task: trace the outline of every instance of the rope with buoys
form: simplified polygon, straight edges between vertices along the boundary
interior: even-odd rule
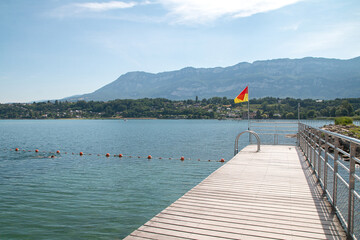
[[[75,155],[84,156],[88,155],[89,156],[93,155],[100,156],[104,156],[107,158],[111,157],[111,156],[119,158],[119,159],[124,158],[132,158],[136,156],[129,155],[117,154],[115,154],[111,155],[110,153],[102,154],[85,153],[81,151],[77,154],[73,152],[70,154]],[[20,148],[17,148],[13,149],[9,149],[11,151],[20,152],[34,152],[38,154],[43,153],[48,153],[53,154],[47,157],[50,158],[56,158],[56,156],[60,156],[61,154],[60,150],[54,151],[55,152],[49,151],[41,151],[40,153],[39,149],[35,149],[34,151],[30,150],[26,150],[24,149],[20,150]],[[179,158],[169,157],[167,158],[163,157],[159,157],[155,158],[151,155],[149,155],[145,157],[139,156],[137,156],[138,159],[149,159],[147,160],[156,159],[160,159],[158,160],[164,159],[175,160],[177,159],[182,161],[189,160],[193,160],[202,161],[198,158],[199,159],[185,158],[186,157],[182,156]],[[223,163],[225,162],[224,158],[219,159],[221,160],[207,160],[207,162],[219,162]],[[66,155],[71,153],[65,152],[61,153]],[[4,150],[8,150],[8,149],[4,149]]]

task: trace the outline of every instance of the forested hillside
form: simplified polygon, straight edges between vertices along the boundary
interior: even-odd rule
[[[152,99],[147,98],[135,100],[131,99],[121,100],[120,99],[106,102],[94,101],[63,102],[59,101],[51,102],[43,102],[28,104],[0,104],[0,119],[37,119],[78,118],[148,118],[171,119],[214,119],[237,118],[247,118],[247,103],[238,104],[234,104],[233,99],[216,97],[202,100],[197,99],[180,101],[160,98]],[[325,100],[326,101],[307,99],[304,100],[291,98],[280,99],[280,98],[267,97],[259,99],[250,99],[250,117],[260,119],[296,119],[298,115],[298,103],[300,103],[300,111],[301,119],[309,119],[325,117],[347,116],[360,117],[360,98]]]

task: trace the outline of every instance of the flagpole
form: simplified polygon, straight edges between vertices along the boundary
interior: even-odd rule
[[[250,108],[249,103],[248,90],[248,86],[246,86],[246,88],[234,99],[234,103],[241,103],[247,101],[248,103],[248,130],[250,130]],[[249,132],[249,142],[250,140],[250,136],[251,136]]]
[[[250,100],[249,95],[248,93],[248,129],[250,132],[250,109],[249,104]],[[249,132],[249,142],[251,143],[252,142],[251,138],[251,134]]]
[[[249,103],[249,99],[248,101],[248,130],[250,130],[250,116]]]

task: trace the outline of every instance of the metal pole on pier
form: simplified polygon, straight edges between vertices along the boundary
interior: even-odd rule
[[[249,102],[249,98],[248,101],[248,130],[249,132],[250,130],[250,111]],[[249,142],[252,143],[251,135],[250,132],[249,133]]]

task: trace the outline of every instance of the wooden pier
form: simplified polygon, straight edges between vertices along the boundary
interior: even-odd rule
[[[256,153],[256,146],[250,145],[243,149],[231,160],[225,164],[175,202],[125,238],[126,240],[135,239],[204,239],[208,240],[215,239],[346,239],[346,234],[340,225],[336,216],[331,210],[329,203],[324,198],[321,189],[318,185],[310,167],[295,146],[266,145],[261,147],[261,151]]]

